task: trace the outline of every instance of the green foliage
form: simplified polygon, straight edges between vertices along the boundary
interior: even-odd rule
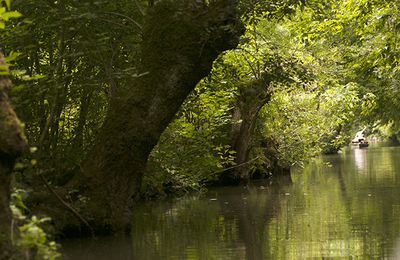
[[[176,193],[202,189],[205,183],[216,180],[222,170],[234,166],[235,154],[231,147],[233,112],[240,101],[265,99],[266,105],[259,114],[251,145],[262,151],[272,147],[262,147],[265,140],[273,140],[280,163],[288,166],[300,164],[320,152],[335,152],[348,143],[353,134],[359,127],[368,125],[383,129],[381,135],[398,134],[400,125],[399,74],[397,35],[399,20],[399,4],[394,1],[347,0],[343,1],[263,1],[241,0],[239,4],[240,13],[247,25],[247,32],[238,48],[219,57],[210,75],[199,84],[164,133],[150,158],[142,190],[149,195],[167,192]],[[11,1],[7,0],[0,9],[1,46],[12,69],[14,106],[26,125],[28,141],[37,148],[38,166],[53,184],[63,186],[77,172],[83,159],[93,146],[113,95],[121,90],[134,89],[132,79],[138,76],[138,67],[147,7],[153,5],[153,1],[79,1],[67,0],[54,2],[18,1],[12,5],[24,15],[20,20],[21,13],[9,10]],[[18,175],[18,181],[34,183],[29,167],[23,175]],[[268,159],[263,152],[259,153],[263,161]],[[251,84],[265,79],[265,84]],[[3,29],[5,21],[11,25]],[[5,67],[0,69],[0,73],[4,73]],[[188,36],[194,31],[188,30]]]
[[[258,0],[240,0],[238,9],[246,22],[251,23],[256,23],[262,20],[269,19],[274,19],[279,20],[289,16],[290,15],[295,13],[297,8],[305,5],[309,1],[301,0],[276,0],[272,1]]]
[[[11,0],[1,0],[0,3],[0,29],[1,31],[0,36],[5,37],[7,37],[7,34],[3,31],[6,27],[5,28],[5,23],[12,19],[16,18],[21,17],[20,13],[16,11],[10,11],[11,4]],[[7,75],[9,74],[9,70],[10,62],[16,58],[16,53],[12,53],[7,57],[5,58],[6,64],[1,64],[0,67],[0,75]],[[3,2],[4,4],[5,2],[6,6],[7,7],[2,7]],[[0,51],[2,51],[1,46],[0,47]]]
[[[203,191],[207,184],[217,181],[222,172],[236,167],[237,152],[232,149],[233,126],[244,121],[234,119],[235,110],[239,107],[244,111],[255,103],[256,124],[248,143],[251,150],[251,166],[260,167],[277,159],[275,166],[289,167],[299,165],[322,152],[335,152],[348,144],[355,131],[367,125],[373,134],[393,139],[400,135],[400,74],[398,38],[400,5],[397,1],[357,0],[335,1],[263,1],[241,0],[239,8],[248,29],[237,49],[223,54],[215,63],[211,74],[200,82],[163,134],[149,159],[142,187],[142,196],[147,197],[169,194],[184,194],[191,191]],[[15,109],[26,125],[26,133],[31,145],[38,149],[35,155],[27,154],[23,162],[17,164],[17,180],[29,187],[39,182],[26,162],[34,163],[54,187],[66,185],[80,171],[80,165],[95,142],[111,101],[122,90],[136,94],[134,79],[138,77],[141,50],[155,46],[143,46],[142,35],[148,6],[153,6],[153,1],[138,0],[106,1],[77,1],[73,0],[51,1],[14,1],[13,6],[22,13],[10,10],[11,0],[2,0],[0,10],[0,48],[6,55],[7,65],[0,66],[0,75],[8,74],[10,66],[13,83],[12,92]],[[59,257],[56,244],[45,234],[44,225],[49,219],[24,215],[27,210],[20,195],[14,193],[12,207],[19,229],[15,242],[21,248],[38,259],[55,259]],[[159,46],[160,50],[180,46],[183,51],[190,52],[190,46],[172,43],[180,41],[172,36],[181,27],[175,25],[169,32],[171,37]],[[185,33],[189,37],[199,25],[189,21]],[[177,58],[172,56],[155,66],[167,66]],[[161,18],[154,23],[170,28]],[[140,100],[135,106],[140,106],[150,100]],[[215,37],[211,28],[206,37]],[[153,35],[158,41],[165,35]]]
[[[269,137],[276,141],[276,148],[279,154],[280,164],[290,166],[303,163],[304,161],[317,154],[321,151],[318,145],[321,141],[321,137],[324,132],[323,115],[317,112],[317,108],[318,104],[315,93],[290,92],[284,91],[275,92],[273,98],[269,104],[262,109],[261,118],[263,123],[261,127],[261,134],[262,138]]]
[[[21,13],[20,13],[16,11],[9,11],[11,7],[11,0],[4,0],[6,1],[1,1],[0,4],[4,2],[5,4],[6,2],[6,7],[1,7],[1,4],[0,7],[0,29],[5,29],[5,22],[9,21],[10,19],[17,18],[21,17]]]
[[[210,88],[216,87],[208,80],[204,80],[185,103],[175,119],[169,126],[163,134],[158,144],[152,153],[148,165],[147,173],[144,180],[143,189],[145,196],[155,196],[166,193],[182,194],[191,191],[200,191],[204,189],[204,184],[211,181],[215,181],[218,176],[216,173],[220,171],[225,167],[234,165],[234,152],[227,143],[228,138],[230,121],[230,101],[232,97],[232,92],[222,89],[218,89],[214,92]]]
[[[354,20],[363,19],[363,14],[370,7],[349,1],[342,6],[338,3],[309,3],[307,7],[296,10],[297,14],[289,20],[268,20],[262,17],[254,24],[250,22],[245,40],[238,49],[228,52],[215,63],[212,73],[207,82],[209,86],[201,93],[203,102],[207,102],[208,96],[226,90],[225,99],[217,102],[229,104],[225,109],[233,110],[239,97],[243,100],[255,100],[265,93],[272,96],[271,100],[261,111],[254,136],[255,140],[253,152],[259,159],[254,163],[259,164],[269,160],[268,156],[277,157],[280,165],[288,167],[301,164],[321,152],[329,153],[336,152],[342,147],[348,144],[353,134],[359,127],[369,123],[379,105],[379,96],[375,93],[358,78],[349,63],[357,55],[357,42],[347,28],[355,29],[359,27]],[[218,134],[212,126],[207,133],[206,120],[197,120],[195,125],[188,121],[183,114],[179,114],[177,119],[165,134],[171,136],[170,140],[163,139],[153,154],[155,158],[164,158],[159,161],[160,165],[172,164],[165,168],[173,171],[170,175],[153,175],[172,182],[179,176],[195,176],[193,169],[200,169],[205,180],[213,177],[207,175],[207,168],[217,164],[212,147],[220,144],[207,140],[207,136]],[[184,109],[188,116],[201,119],[197,110],[201,107],[201,115],[213,116],[214,106],[200,106],[189,99]],[[261,85],[257,88],[250,88],[248,83],[256,79],[261,79],[266,74],[274,84],[270,86]],[[226,122],[220,125],[231,125],[232,115],[226,114]],[[187,178],[183,180],[176,180],[176,183],[191,183]],[[266,140],[274,140],[267,145],[275,147],[262,147]],[[200,163],[192,158],[199,158],[198,154],[204,154]],[[185,167],[176,169],[171,165],[182,165],[186,162]],[[221,139],[229,145],[229,136]],[[183,137],[187,138],[185,142],[177,141]],[[193,178],[196,184],[202,178]],[[165,147],[165,152],[161,153],[161,147]],[[191,173],[179,175],[186,171]],[[215,113],[216,118],[222,116]]]
[[[23,249],[27,250],[31,250],[33,249],[38,251],[35,255],[35,259],[40,259],[49,260],[58,259],[62,256],[57,252],[58,248],[57,244],[53,241],[48,241],[45,233],[42,228],[39,227],[39,225],[50,220],[46,218],[38,219],[37,217],[33,216],[27,223],[19,227],[20,237],[18,241],[17,240],[17,245]]]
[[[399,103],[397,98],[399,89],[398,84],[397,61],[399,53],[396,43],[398,18],[398,3],[394,1],[374,1],[350,0],[342,2],[335,2],[328,9],[325,19],[315,19],[313,15],[306,16],[302,14],[297,18],[302,24],[297,28],[301,31],[300,38],[315,55],[324,56],[324,66],[331,70],[330,74],[335,76],[343,86],[351,81],[360,85],[359,94],[365,102],[363,110],[359,116],[360,120],[370,125],[377,123],[382,125],[399,120],[398,113]],[[369,103],[364,99],[370,99]],[[309,14],[314,12],[309,10]]]
[[[11,207],[15,223],[17,223],[19,232],[16,235],[15,244],[23,253],[27,259],[50,260],[60,259],[61,255],[58,251],[58,245],[53,241],[49,240],[47,235],[41,226],[45,223],[50,221],[50,218],[39,218],[36,216],[27,217],[23,212],[29,211],[23,202],[22,197],[25,191],[21,190],[17,190],[12,195],[12,202]]]
[[[24,15],[22,19],[15,20],[0,36],[1,48],[8,57],[13,57],[13,85],[12,89],[14,108],[26,126],[26,134],[30,144],[38,148],[39,167],[45,172],[46,177],[55,183],[65,183],[79,166],[86,153],[93,145],[99,129],[104,119],[110,98],[120,89],[130,87],[132,79],[137,73],[136,68],[139,46],[141,42],[141,30],[139,25],[143,22],[144,8],[147,1],[133,1],[129,0],[114,2],[107,1],[83,2],[66,0],[53,3],[30,1],[17,1],[12,5]],[[26,172],[26,178],[20,181],[32,182],[31,175]]]

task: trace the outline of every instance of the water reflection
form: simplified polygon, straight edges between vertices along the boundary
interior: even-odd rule
[[[367,149],[347,150],[341,155],[321,157],[303,169],[293,173],[291,179],[274,180],[274,183],[256,182],[246,187],[226,187],[211,190],[206,196],[195,196],[173,201],[148,203],[141,206],[136,213],[132,225],[132,241],[111,244],[101,243],[97,248],[108,247],[110,251],[115,249],[114,255],[103,258],[99,257],[100,249],[96,249],[92,255],[84,253],[80,254],[74,242],[63,245],[70,259],[248,259],[252,260],[265,259],[286,259],[329,258],[384,259],[400,257],[400,147],[371,147]],[[85,251],[85,242],[79,241],[80,250]]]
[[[155,205],[146,205],[141,214],[136,215],[133,225],[134,253],[136,259],[263,259],[269,241],[265,229],[270,220],[280,214],[281,208],[280,202],[285,193],[281,191],[290,183],[290,179],[276,179],[272,186],[264,182],[258,182],[246,187],[228,187],[211,190],[205,198],[194,198],[182,200],[170,205],[162,210]],[[159,213],[165,211],[164,215]]]
[[[362,149],[357,147],[353,149],[354,154],[354,158],[355,164],[358,170],[362,173],[364,173],[364,171],[366,168],[366,161],[367,149]]]
[[[99,237],[94,240],[90,239],[75,239],[71,240],[63,241],[62,245],[64,253],[64,259],[67,260],[91,259],[96,260],[129,260],[134,259],[132,248],[132,242],[131,238],[123,236],[118,236],[116,237]]]

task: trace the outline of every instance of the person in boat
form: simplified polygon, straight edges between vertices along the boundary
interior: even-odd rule
[[[367,143],[366,139],[365,138],[363,132],[365,131],[365,127],[363,130],[357,132],[356,135],[352,141],[352,143]]]
[[[356,135],[352,141],[353,146],[354,145],[356,145],[360,148],[368,147],[369,145],[368,141],[365,138],[363,132],[365,131],[365,127],[364,129],[356,133]]]

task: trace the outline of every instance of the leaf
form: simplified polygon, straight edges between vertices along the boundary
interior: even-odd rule
[[[0,71],[8,71],[9,67],[7,64],[0,64]]]
[[[9,55],[6,57],[5,58],[6,63],[10,63],[19,57],[21,53],[19,52],[11,51]]]
[[[3,20],[6,21],[7,21],[12,18],[18,18],[22,16],[22,14],[16,11],[9,11],[11,12],[7,12],[2,15]]]
[[[5,4],[6,3],[8,9],[12,8],[11,7],[11,0],[5,0]]]

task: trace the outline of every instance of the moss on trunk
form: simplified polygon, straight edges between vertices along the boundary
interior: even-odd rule
[[[9,206],[11,187],[10,189],[11,175],[15,160],[26,148],[26,144],[21,124],[12,108],[10,104],[10,91],[11,83],[7,76],[3,75],[0,78],[0,259],[9,259],[13,258],[14,252],[11,241],[11,220],[12,218]],[[0,65],[5,65],[4,58],[0,52]]]

